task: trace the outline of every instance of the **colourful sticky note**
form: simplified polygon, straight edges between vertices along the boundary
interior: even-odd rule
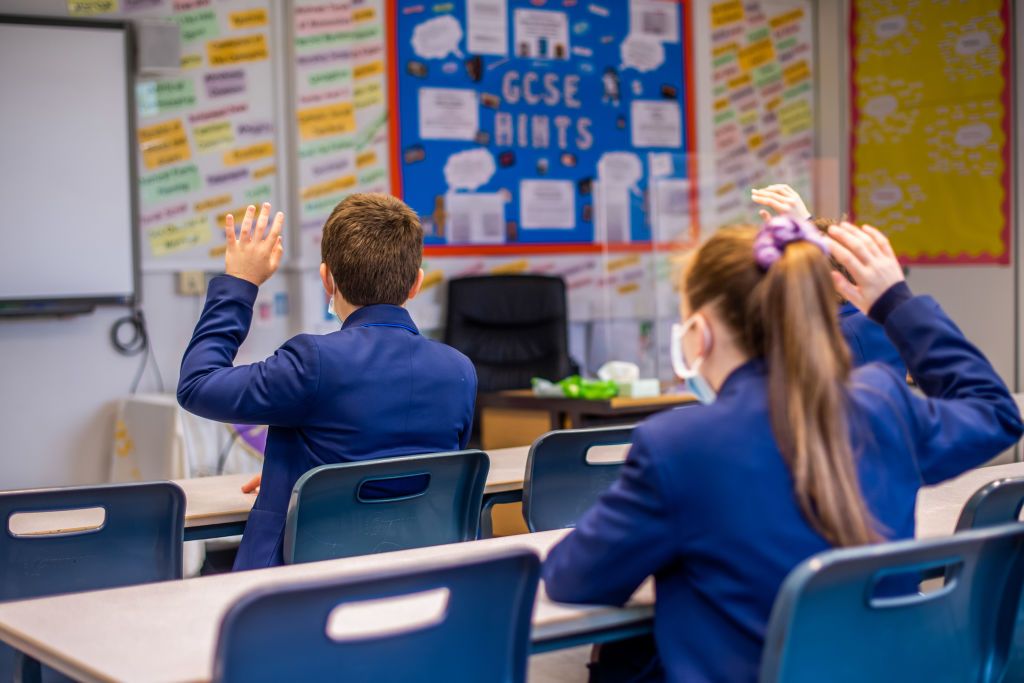
[[[190,159],[191,155],[187,137],[181,119],[176,119],[138,129],[138,138],[145,167],[151,170],[166,165]]]
[[[229,14],[229,25],[234,29],[243,29],[259,27],[267,25],[267,12],[265,8],[257,8],[253,9],[233,12]]]
[[[725,2],[719,2],[711,6],[711,18],[712,28],[716,29],[728,24],[735,23],[743,20],[744,16],[743,3],[739,0],[728,0]]]
[[[235,142],[234,130],[230,121],[223,120],[206,124],[194,126],[192,131],[197,150],[201,152],[206,152],[230,146]]]
[[[215,10],[211,9],[200,9],[200,10],[173,15],[173,19],[178,23],[182,42],[187,44],[200,40],[214,38],[219,35],[219,27]]]
[[[196,216],[181,224],[174,223],[165,225],[148,232],[147,236],[152,256],[160,256],[189,249],[193,247],[208,243],[213,239],[207,215]]]
[[[274,156],[274,146],[272,142],[262,142],[244,147],[234,149],[224,153],[223,161],[225,165],[231,166],[250,162],[262,158]]]
[[[140,178],[140,186],[143,202],[150,204],[158,203],[183,194],[188,194],[199,189],[201,182],[198,170],[194,164],[171,168]]]
[[[229,204],[231,201],[231,194],[224,194],[199,201],[194,206],[195,213],[205,213],[214,208]]]
[[[115,12],[119,9],[117,0],[67,0],[67,7],[68,14],[74,16],[90,16],[107,13]]]
[[[297,120],[301,138],[307,140],[351,132],[356,128],[353,103],[343,102],[302,109],[297,112]]]
[[[210,66],[221,66],[267,59],[268,55],[266,37],[263,33],[244,37],[215,40],[207,43],[207,55]]]
[[[356,184],[357,180],[354,175],[350,175],[334,179],[321,183],[309,186],[301,191],[301,196],[304,201],[325,196],[343,191],[352,187]]]
[[[354,94],[354,104],[355,108],[360,109],[382,103],[384,100],[384,95],[383,88],[380,82],[374,81],[361,84],[356,87]]]
[[[375,61],[358,65],[354,68],[353,73],[355,79],[359,79],[382,74],[384,71],[384,65],[382,60],[377,60]]]

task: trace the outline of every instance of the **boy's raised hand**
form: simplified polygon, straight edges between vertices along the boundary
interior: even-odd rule
[[[811,215],[799,194],[790,186],[783,184],[777,184],[758,189],[752,189],[752,198],[755,203],[774,209],[778,214],[791,216],[798,219],[809,219]],[[772,217],[769,211],[762,209],[758,212],[764,221],[768,221]]]
[[[851,283],[841,274],[833,269],[831,275],[836,289],[841,296],[852,303],[862,312],[867,314],[876,301],[892,286],[904,280],[904,273],[887,238],[876,228],[866,225],[861,228],[846,222],[829,227],[826,239],[832,255],[836,261],[847,269],[857,284]]]
[[[271,209],[270,203],[263,203],[254,227],[255,207],[251,205],[247,208],[240,231],[236,239],[234,217],[229,213],[225,219],[226,250],[225,255],[226,274],[246,280],[258,286],[270,278],[279,266],[283,252],[281,233],[285,214],[278,212],[275,217],[268,233],[266,229]]]

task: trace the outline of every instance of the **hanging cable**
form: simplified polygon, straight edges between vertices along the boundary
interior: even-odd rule
[[[164,392],[162,376],[153,354],[145,319],[141,309],[135,309],[132,313],[115,321],[110,330],[110,340],[116,351],[122,355],[129,357],[142,354],[141,361],[128,393],[135,395],[148,363],[152,358],[159,391]]]

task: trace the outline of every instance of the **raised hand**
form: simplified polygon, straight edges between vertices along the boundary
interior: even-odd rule
[[[263,203],[254,227],[253,222],[255,207],[251,205],[247,208],[237,239],[235,232],[235,221],[233,215],[228,214],[225,219],[226,250],[225,255],[225,273],[246,280],[258,286],[270,278],[279,266],[283,252],[281,233],[285,215],[279,211],[275,216],[270,231],[266,232],[271,207],[270,203]]]
[[[776,184],[759,189],[755,187],[752,191],[752,198],[755,203],[774,209],[777,213],[790,216],[799,219],[809,219],[811,215],[799,194],[790,186],[783,184]],[[762,209],[758,211],[763,220],[768,221],[772,216],[769,211]]]
[[[835,288],[841,296],[852,303],[862,312],[867,314],[873,305],[889,288],[905,279],[903,271],[887,238],[876,228],[866,225],[861,228],[846,222],[829,227],[826,239],[832,255],[838,263],[845,267],[857,284],[850,283],[842,274],[835,271],[831,273]]]

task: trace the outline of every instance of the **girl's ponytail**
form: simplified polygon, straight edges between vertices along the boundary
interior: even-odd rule
[[[835,546],[862,545],[880,540],[862,495],[849,438],[846,385],[851,369],[850,353],[837,325],[835,297],[828,260],[817,245],[802,240],[787,244],[776,262],[769,267],[753,298],[753,317],[760,321],[766,362],[769,369],[768,387],[773,432],[792,473],[796,497],[803,512],[813,527]]]
[[[776,218],[760,231],[752,227],[722,228],[699,249],[686,274],[684,288],[692,311],[713,305],[720,318],[735,333],[737,342],[749,356],[762,356],[767,363],[770,416],[774,436],[793,476],[795,496],[808,522],[834,546],[860,545],[880,540],[874,521],[863,499],[851,446],[847,414],[847,385],[851,369],[850,353],[838,327],[836,297],[820,233],[811,226],[788,218]]]

